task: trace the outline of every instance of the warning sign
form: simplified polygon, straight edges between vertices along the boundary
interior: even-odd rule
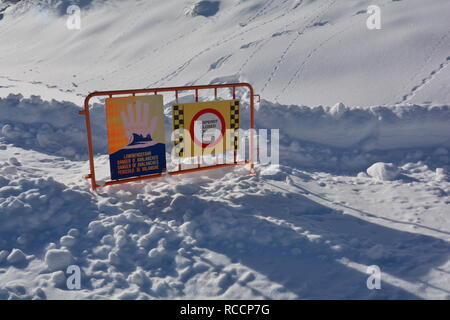
[[[106,115],[111,176],[112,180],[159,173],[163,172],[166,168],[164,126],[163,101],[163,95],[151,95],[149,96],[139,96],[112,98],[106,99]]]
[[[193,139],[195,143],[203,148],[212,147],[220,143],[225,135],[226,126],[224,117],[221,113],[214,109],[205,109],[196,113],[190,125],[190,134]]]
[[[214,152],[236,151],[238,147],[238,137],[240,125],[240,104],[239,100],[228,100],[224,101],[219,101],[195,103],[173,105],[173,125],[175,136],[174,142],[176,155],[179,157],[186,157],[199,156]]]

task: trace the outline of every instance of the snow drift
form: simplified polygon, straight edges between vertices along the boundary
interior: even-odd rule
[[[11,95],[6,98],[0,98],[0,107],[2,111],[0,114],[0,127],[1,131],[0,135],[7,141],[16,145],[66,157],[72,159],[86,159],[87,156],[85,124],[82,122],[83,118],[77,115],[81,108],[69,102],[49,101],[43,101],[40,97],[36,96],[26,99],[21,95]],[[94,138],[96,149],[103,152],[106,148],[106,135],[104,110],[101,111],[94,107],[92,111],[93,116],[97,121],[94,126]]]
[[[302,167],[312,167],[320,169],[337,170],[360,170],[377,161],[392,160],[399,161],[406,159],[415,161],[429,159],[433,162],[448,163],[449,157],[447,150],[450,146],[450,106],[421,106],[415,105],[393,106],[381,106],[366,108],[349,108],[340,103],[332,107],[285,106],[263,101],[256,114],[257,123],[260,128],[279,128],[282,141],[280,145],[282,161]]]
[[[255,117],[258,128],[280,129],[281,141],[281,163],[292,164],[303,167],[329,168],[351,170],[360,170],[375,162],[388,159],[399,161],[408,157],[412,160],[424,160],[431,157],[436,162],[445,163],[449,158],[448,150],[450,146],[450,106],[426,106],[410,105],[389,107],[385,106],[366,108],[350,108],[340,104],[330,107],[283,106],[263,100],[258,107]],[[39,97],[24,98],[20,95],[10,95],[6,98],[0,98],[0,121],[1,137],[9,143],[47,153],[64,156],[73,159],[86,159],[86,139],[84,119],[77,114],[81,107],[69,102],[44,101]],[[105,154],[107,141],[105,123],[104,106],[96,103],[91,111],[92,115],[95,153]],[[166,114],[166,135],[170,138],[170,114]],[[243,121],[246,121],[247,111],[243,111]],[[248,108],[244,101],[243,108]],[[170,103],[165,107],[170,108]]]

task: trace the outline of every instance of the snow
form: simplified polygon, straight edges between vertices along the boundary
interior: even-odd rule
[[[8,263],[9,263],[12,265],[16,265],[21,263],[25,261],[26,259],[26,257],[24,253],[19,249],[14,248],[11,252],[7,257],[6,259]]]
[[[444,168],[436,168],[436,180],[442,182],[447,180],[448,178],[448,176]]]
[[[397,166],[392,163],[387,163],[379,162],[372,165],[372,166],[367,169],[367,174],[373,178],[380,181],[389,181],[397,179],[400,175],[401,171]]]
[[[368,31],[365,26],[367,3],[363,1],[294,0],[200,1],[82,1],[82,30],[66,30],[64,13],[69,1],[61,1],[50,8],[33,0],[12,4],[1,1],[0,44],[0,299],[450,299],[450,178],[450,101],[448,80],[450,25],[445,14],[450,9],[448,0],[373,1],[382,8],[382,31]],[[255,113],[257,129],[280,129],[280,164],[257,164],[255,176],[243,167],[222,169],[108,187],[93,192],[84,176],[88,171],[84,118],[79,116],[85,94],[95,90],[228,82],[249,81],[263,97]],[[95,158],[100,178],[108,176],[104,101],[96,100],[91,109]],[[382,290],[367,289],[367,267],[374,265],[381,267]],[[66,284],[70,264],[81,267],[81,290],[69,290]],[[170,127],[170,106],[175,97],[165,96],[166,129]],[[242,114],[248,114],[248,94],[242,101]],[[185,93],[181,101],[193,101],[192,93]],[[211,93],[203,93],[200,100],[212,100]]]
[[[4,259],[0,263],[7,277],[0,280],[4,287],[22,275],[18,271],[23,270],[31,280],[21,298],[33,297],[33,289],[42,288],[46,298],[57,298],[61,291],[65,291],[66,267],[72,263],[83,266],[85,290],[69,292],[69,296],[89,298],[272,298],[277,299],[310,298],[372,298],[376,297],[403,298],[421,297],[448,298],[440,290],[430,289],[426,292],[411,292],[386,283],[384,294],[376,295],[364,288],[365,275],[341,264],[342,259],[370,265],[376,263],[387,268],[386,272],[400,279],[405,268],[413,268],[404,277],[428,279],[431,289],[436,283],[437,277],[427,278],[428,273],[437,268],[446,268],[443,254],[448,251],[448,196],[450,189],[449,181],[436,181],[436,169],[428,166],[438,163],[448,164],[447,144],[436,135],[434,154],[427,153],[428,143],[407,149],[395,159],[402,166],[403,180],[375,182],[366,176],[350,176],[336,166],[330,174],[328,165],[317,164],[318,171],[308,171],[301,161],[289,167],[283,164],[259,166],[257,176],[248,175],[245,169],[221,170],[175,178],[171,177],[156,181],[104,188],[98,194],[90,192],[88,182],[81,178],[87,169],[87,161],[60,157],[57,152],[42,153],[40,145],[22,149],[22,141],[3,137],[2,172],[0,193],[2,246],[8,253],[18,247],[27,255],[33,255],[29,262],[19,268]],[[286,126],[282,131],[302,149],[304,143],[312,158],[332,147],[330,142],[323,144],[302,138]],[[347,148],[340,147],[348,163],[355,162],[349,155],[370,161],[370,152],[362,149],[355,153],[357,143],[346,142]],[[323,141],[335,135],[331,133],[337,121],[331,111],[327,117],[324,108]],[[414,119],[413,112],[431,112],[429,123],[436,129],[435,123],[442,120],[442,115],[433,108],[413,108],[407,112]],[[279,121],[274,117],[264,118],[264,110],[271,105],[264,101],[256,114],[259,121]],[[305,107],[272,106],[275,110],[285,108],[294,118],[299,111],[309,114]],[[312,128],[316,117],[298,117],[305,126]],[[48,103],[37,99],[34,108],[46,110]],[[331,290],[326,292],[320,289],[322,281],[330,281]],[[66,121],[75,123],[78,116],[74,109]],[[371,114],[370,109],[357,110],[356,113]],[[407,155],[416,153],[417,157],[411,163]],[[15,118],[4,120],[15,126]],[[16,294],[8,288],[7,298]],[[344,291],[337,289],[344,286],[354,288]],[[408,252],[424,252],[410,257]],[[80,141],[79,154],[85,148]],[[38,268],[31,263],[43,262]],[[300,275],[293,270],[304,270]],[[356,175],[359,166],[353,166]]]
[[[69,102],[49,101],[43,101],[39,96],[32,96],[29,98],[25,98],[21,95],[11,94],[4,98],[0,98],[0,105],[2,109],[0,116],[0,121],[1,135],[8,141],[27,148],[31,148],[45,152],[55,154],[73,159],[81,159],[86,158],[85,137],[85,128],[79,117],[74,117],[74,114],[80,110],[80,107]],[[97,135],[104,134],[107,130],[102,126],[96,126],[93,131],[95,144],[98,150],[105,150],[106,146],[104,139],[97,139]],[[106,118],[93,108],[93,117],[97,119],[98,125]]]
[[[169,86],[175,85],[212,83],[220,79],[232,79],[251,82],[265,99],[285,104],[330,105],[340,102],[350,106],[392,105],[397,103],[444,104],[450,100],[448,80],[449,70],[450,27],[446,13],[450,8],[448,0],[431,0],[425,6],[421,0],[396,1],[386,0],[363,1],[357,0],[338,1],[334,0],[284,0],[174,1],[78,1],[82,9],[82,28],[78,31],[66,29],[65,9],[71,1],[53,2],[59,6],[52,12],[39,0],[30,0],[6,9],[1,23],[0,40],[2,44],[2,81],[0,94],[16,93],[45,95],[45,99],[69,100],[77,103],[89,92],[97,90]],[[378,5],[381,9],[382,30],[369,30],[366,26],[368,5]],[[220,3],[219,7],[201,4]],[[41,2],[41,7],[34,6],[35,2]],[[36,35],[36,28],[42,31]]]
[[[220,6],[220,2],[218,1],[207,1],[203,0],[201,1],[197,1],[191,6],[187,12],[187,14],[188,14],[192,16],[199,16],[210,17],[215,15],[219,10]]]
[[[48,268],[48,270],[52,271],[59,270],[63,270],[73,263],[73,258],[71,254],[68,250],[60,249],[51,249],[46,252],[45,258],[45,262]]]

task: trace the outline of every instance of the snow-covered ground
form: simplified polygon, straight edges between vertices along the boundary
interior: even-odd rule
[[[303,0],[223,0],[217,5],[198,4],[203,1],[71,1],[82,5],[82,30],[67,30],[64,10],[70,1],[25,1],[0,1],[0,299],[29,298],[165,299],[180,298],[271,299],[432,299],[450,299],[450,123],[450,21],[450,2],[446,0],[361,1]],[[226,82],[249,81],[263,97],[255,115],[258,128],[280,128],[280,165],[257,165],[257,175],[248,175],[246,168],[224,169],[104,188],[94,193],[83,176],[89,172],[83,118],[77,114],[87,93],[96,90]],[[92,108],[96,162],[99,169],[107,167],[104,107],[100,101]],[[367,30],[365,9],[372,4],[381,6],[382,30]],[[82,271],[81,290],[67,290],[67,265],[78,265]],[[367,267],[376,264],[381,270],[382,290],[367,289]],[[167,109],[172,98],[166,97]]]
[[[450,26],[448,20],[450,2],[446,0],[405,0],[401,1],[385,0],[364,1],[360,0],[222,0],[218,11],[199,12],[210,16],[204,17],[192,9],[199,0],[167,1],[97,1],[93,0],[73,1],[86,5],[82,10],[80,31],[65,28],[67,17],[62,14],[70,1],[52,1],[61,4],[58,11],[52,13],[35,5],[49,1],[29,0],[7,9],[1,22],[0,34],[2,73],[2,86],[7,87],[3,92],[41,92],[52,88],[50,98],[67,97],[67,93],[84,95],[89,91],[105,89],[164,86],[194,83],[203,84],[227,79],[251,82],[266,99],[283,103],[314,105],[332,105],[339,101],[351,106],[391,105],[401,102],[446,104],[450,98],[449,88]],[[365,11],[369,5],[379,5],[381,9],[382,30],[369,30],[366,25],[367,15]]]

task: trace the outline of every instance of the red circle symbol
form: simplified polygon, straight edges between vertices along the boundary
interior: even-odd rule
[[[225,134],[225,121],[221,113],[214,109],[208,108],[209,109],[204,109],[198,112],[193,118],[190,125],[190,133],[192,138],[195,143],[203,148],[212,147],[213,147],[222,141],[223,138]],[[221,135],[214,141],[210,143],[204,143],[200,141],[199,140],[195,134],[195,123],[201,116],[206,114],[212,114],[214,115],[220,120],[221,124]]]

